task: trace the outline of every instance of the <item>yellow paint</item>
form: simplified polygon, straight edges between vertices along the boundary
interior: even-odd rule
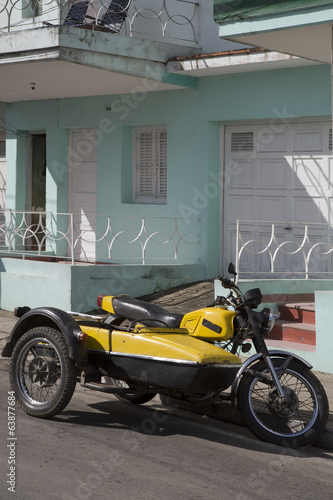
[[[161,333],[158,328],[153,331],[147,329],[144,333],[123,332],[113,331],[111,336],[112,346],[112,351],[121,353],[151,356],[163,358],[189,361],[193,361],[202,364],[222,363],[240,365],[241,361],[238,357],[214,345],[195,338],[183,333]]]
[[[182,328],[186,328],[191,336],[201,339],[214,341],[229,340],[233,335],[234,331],[233,324],[233,320],[235,316],[235,312],[219,307],[213,307],[211,308],[206,308],[194,311],[187,314],[183,317],[180,327]],[[204,319],[215,325],[221,328],[221,334],[203,325]]]
[[[88,335],[87,348],[92,349],[104,351],[111,351],[110,342],[110,331],[106,329],[99,328],[93,327],[81,326],[81,330]]]
[[[113,307],[112,300],[114,296],[104,296],[102,300],[102,309],[110,313],[115,314],[114,311]]]

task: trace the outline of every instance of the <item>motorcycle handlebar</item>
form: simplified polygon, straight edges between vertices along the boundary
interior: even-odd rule
[[[217,276],[217,279],[220,280],[224,288],[229,289],[236,289],[237,287],[233,281],[231,279],[219,276]]]

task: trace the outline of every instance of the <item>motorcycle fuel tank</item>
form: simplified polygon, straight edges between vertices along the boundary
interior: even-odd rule
[[[190,335],[199,339],[215,341],[225,341],[232,338],[234,331],[233,324],[233,320],[235,316],[235,313],[223,307],[208,307],[188,313],[183,318],[180,326],[187,329]]]

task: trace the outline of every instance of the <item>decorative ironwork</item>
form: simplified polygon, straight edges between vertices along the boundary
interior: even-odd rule
[[[319,277],[332,279],[333,271],[333,225],[326,223],[284,222],[238,220],[236,234],[236,269],[238,277],[251,275],[251,277],[262,277],[275,275],[281,277],[300,277],[304,279]]]
[[[59,0],[0,0],[0,33],[63,24],[74,27],[116,32],[129,36],[139,36],[143,38],[162,39],[166,38],[176,40],[197,43],[198,19],[198,13],[199,1],[184,0],[88,0],[59,2]]]
[[[35,212],[23,212],[6,210],[0,212],[0,218],[3,222],[0,226],[0,254],[14,256],[66,260],[74,264],[78,262],[93,262],[119,264],[127,262],[140,264],[155,263],[165,264],[170,262],[185,263],[197,263],[200,259],[200,237],[199,233],[200,221],[195,219],[186,222],[182,219],[172,218],[138,217],[133,216],[85,215],[84,218],[67,213]],[[94,220],[95,227],[87,227],[86,220]]]

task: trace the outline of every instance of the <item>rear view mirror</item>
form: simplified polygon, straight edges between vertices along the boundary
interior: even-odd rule
[[[230,261],[228,268],[228,273],[231,274],[236,277],[237,275],[234,264],[231,262]]]

